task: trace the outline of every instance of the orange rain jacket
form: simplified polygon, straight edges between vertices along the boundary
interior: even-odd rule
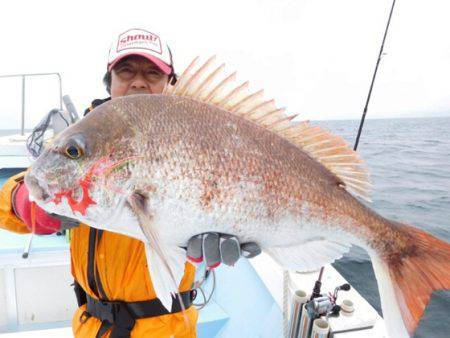
[[[94,264],[99,272],[97,277],[100,281],[108,300],[113,300],[129,302],[150,300],[156,297],[148,271],[143,242],[123,235],[105,231],[96,246],[94,257]],[[169,314],[151,318],[137,319],[130,338],[152,337],[159,338],[173,337],[178,338],[189,338],[196,337],[196,324],[198,316],[197,310],[192,306],[186,312],[189,320],[187,325],[182,313]],[[83,223],[78,227],[71,229],[71,241],[70,245],[72,274],[81,286],[91,297],[98,298],[89,286],[88,277],[88,251],[91,228]],[[12,208],[12,193],[20,180],[25,175],[22,173],[10,178],[0,190],[0,227],[18,233],[29,233],[28,228],[15,214]],[[86,318],[82,315],[87,305],[82,305],[75,313],[72,321],[73,333],[76,338],[94,338],[102,323],[94,317]],[[184,276],[180,285],[180,292],[189,290],[194,282],[195,268],[190,263],[186,263]],[[109,337],[109,331],[103,337]]]

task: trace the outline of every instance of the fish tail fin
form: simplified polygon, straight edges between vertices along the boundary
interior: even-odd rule
[[[392,337],[404,337],[413,336],[433,292],[440,289],[450,289],[450,244],[443,241],[425,232],[404,224],[391,222],[393,227],[406,234],[410,240],[410,251],[401,257],[387,257],[375,259],[374,269],[378,279],[384,318],[389,332]]]

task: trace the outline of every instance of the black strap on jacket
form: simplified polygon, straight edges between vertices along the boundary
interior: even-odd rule
[[[101,282],[99,275],[97,266],[95,263],[95,259],[97,246],[100,241],[103,234],[103,231],[91,227],[89,230],[88,258],[87,276],[88,282],[89,287],[96,296],[100,299],[107,299],[107,297]]]
[[[85,116],[91,111],[98,106],[112,99],[110,98],[112,97],[107,97],[109,98],[101,99],[97,99],[93,100],[90,107],[86,109],[85,110],[83,116]]]
[[[183,311],[178,297],[172,299],[172,307],[170,312],[166,309],[158,298],[146,301],[131,302],[111,301],[98,300],[86,294],[79,284],[75,280],[75,292],[77,297],[78,305],[80,306],[87,303],[87,308],[80,319],[81,322],[92,316],[100,320],[102,324],[97,333],[95,338],[100,338],[112,327],[110,338],[129,338],[133,328],[137,319],[154,317]],[[196,290],[189,290],[189,291],[179,293],[185,309],[189,308],[196,296]]]
[[[90,297],[75,279],[74,284],[74,289],[79,307],[87,303],[87,309],[80,318],[80,321],[84,321],[92,316],[98,318],[102,323],[95,337],[100,338],[112,327],[110,338],[129,338],[136,319],[153,317],[182,311],[180,300],[173,298],[172,303],[172,308],[170,312],[162,305],[161,301],[157,298],[151,300],[138,302],[125,302],[109,301],[102,285],[95,259],[97,246],[103,236],[103,231],[90,227],[89,232],[87,279],[89,287],[94,294],[100,300]],[[191,290],[180,293],[185,309],[189,308],[196,295],[196,290]]]
[[[97,246],[100,241],[104,231],[90,227],[89,232],[88,255],[87,278],[89,287],[94,294],[100,299],[106,300],[108,299],[105,292],[100,279],[98,269],[95,260]],[[99,329],[96,336],[98,338],[102,337],[111,326],[108,322],[102,320],[102,324]],[[80,297],[83,302],[80,306],[87,303],[89,296],[79,285],[75,280],[75,291],[77,294],[77,284],[80,291],[80,288],[85,295],[77,296],[77,301]],[[92,315],[87,312],[82,315],[88,317]]]

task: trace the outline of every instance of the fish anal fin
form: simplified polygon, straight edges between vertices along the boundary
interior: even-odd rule
[[[340,257],[350,249],[350,245],[334,242],[324,238],[316,238],[297,245],[282,247],[272,247],[265,250],[271,257],[286,269],[298,271],[314,271],[325,265],[333,262]]]
[[[362,165],[356,168],[353,164],[362,162],[358,154],[349,147],[343,138],[336,136],[319,126],[310,126],[306,120],[298,128],[292,120],[296,115],[287,116],[284,109],[278,109],[273,100],[264,100],[262,90],[252,94],[249,89],[248,81],[241,84],[236,84],[235,73],[230,75],[222,74],[222,66],[213,67],[214,58],[210,58],[196,69],[197,57],[183,73],[173,88],[168,87],[163,94],[188,97],[202,103],[209,104],[252,122],[289,141],[304,151],[314,160],[322,164],[329,171],[342,181],[343,187],[348,191],[369,201],[369,171]],[[359,172],[360,182],[346,180],[346,175],[339,175],[338,171],[346,164],[353,170]],[[334,156],[340,160],[334,161],[328,156]]]

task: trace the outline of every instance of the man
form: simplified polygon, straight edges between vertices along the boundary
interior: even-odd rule
[[[28,191],[23,182],[24,172],[9,179],[0,191],[0,227],[19,233],[26,233],[33,229],[36,234],[47,234],[67,228],[71,228],[71,267],[75,282],[75,289],[79,307],[72,320],[74,337],[110,337],[114,338],[133,337],[196,337],[197,310],[191,306],[194,293],[191,289],[194,281],[195,267],[187,262],[185,266],[185,274],[179,286],[186,312],[182,314],[179,300],[174,300],[170,314],[156,297],[148,271],[143,242],[123,235],[95,229],[71,219],[55,215],[49,215],[37,206],[32,217],[32,206],[28,198]],[[93,101],[92,107],[86,110],[85,114],[109,99],[134,94],[160,94],[168,82],[175,83],[176,79],[170,50],[160,36],[142,29],[131,29],[119,35],[114,41],[111,47],[104,82],[111,98]],[[197,235],[188,242],[187,255],[192,261],[199,262],[205,258],[207,266],[213,268],[223,262],[232,266],[242,255],[249,257],[259,254],[259,248],[251,242],[241,246],[235,237],[214,233]]]

